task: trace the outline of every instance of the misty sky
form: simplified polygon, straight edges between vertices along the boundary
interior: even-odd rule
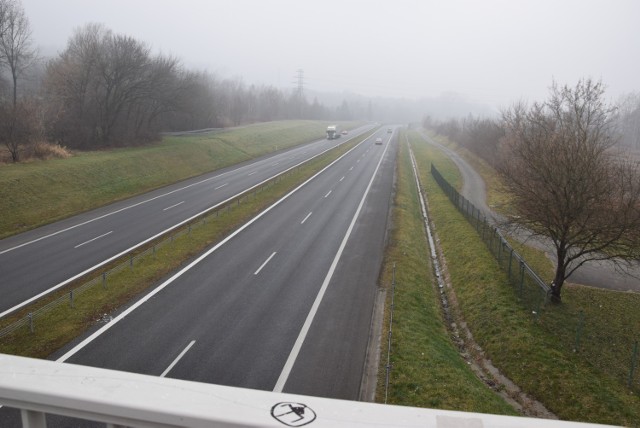
[[[129,35],[147,43],[156,51],[177,56],[188,68],[209,70],[223,77],[242,77],[245,83],[272,84],[282,88],[293,88],[297,69],[303,69],[305,87],[312,90],[337,92],[348,91],[369,96],[416,98],[438,96],[446,92],[457,92],[474,101],[500,108],[520,99],[532,101],[545,99],[552,80],[573,85],[582,77],[601,79],[607,85],[609,97],[614,100],[622,94],[640,90],[640,0],[467,0],[388,0],[30,0],[21,0],[31,24],[35,41],[46,52],[62,51],[74,30],[90,22],[102,23],[114,32]]]

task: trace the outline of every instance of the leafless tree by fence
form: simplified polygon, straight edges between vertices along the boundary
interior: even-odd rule
[[[588,80],[581,80],[575,87],[553,85],[549,99],[543,103],[535,103],[529,107],[523,104],[516,104],[502,114],[506,131],[499,171],[511,195],[515,213],[513,223],[524,227],[536,234],[549,238],[555,248],[557,259],[555,278],[552,287],[553,299],[560,300],[563,283],[573,272],[586,262],[592,260],[609,260],[617,264],[638,257],[640,248],[640,178],[638,164],[618,159],[610,150],[615,141],[612,125],[613,107],[606,105],[603,100],[604,88],[602,83]]]

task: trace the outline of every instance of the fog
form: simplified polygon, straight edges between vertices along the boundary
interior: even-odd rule
[[[297,70],[303,70],[302,80],[306,94],[326,93],[410,99],[460,99],[483,110],[496,110],[519,100],[544,100],[553,80],[573,85],[582,77],[601,79],[608,87],[607,94],[613,101],[622,95],[639,89],[640,53],[640,2],[633,0],[591,0],[475,1],[407,0],[387,1],[355,0],[180,0],[21,0],[32,26],[34,40],[44,54],[63,50],[73,30],[91,22],[102,23],[114,32],[132,36],[149,44],[154,51],[178,56],[186,67],[207,70],[226,77],[240,77],[247,84],[264,84],[293,89],[298,83]]]

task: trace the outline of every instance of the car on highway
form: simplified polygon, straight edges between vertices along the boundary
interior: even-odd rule
[[[340,133],[343,135],[348,135],[348,131],[346,130],[344,130]]]
[[[378,137],[377,139],[376,137],[375,144],[378,145],[382,145],[382,138]]]
[[[387,131],[387,133],[392,133],[393,132],[392,128],[388,128]]]

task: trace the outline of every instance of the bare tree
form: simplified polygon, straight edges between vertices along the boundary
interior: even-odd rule
[[[538,235],[548,237],[555,248],[557,263],[552,289],[553,299],[559,302],[564,281],[584,263],[591,260],[607,260],[621,264],[626,260],[638,258],[640,246],[640,180],[638,164],[617,158],[609,149],[615,143],[612,130],[612,108],[603,102],[603,83],[584,79],[573,88],[552,86],[549,101],[542,103],[536,103],[529,107],[522,104],[514,105],[502,114],[506,132],[499,169],[505,184],[513,196],[513,203],[516,215],[513,221]]]
[[[31,145],[41,135],[38,117],[38,105],[34,100],[24,99],[20,99],[16,105],[5,104],[0,106],[0,139],[10,153],[13,162],[17,162],[20,160],[22,151],[25,147]]]
[[[9,68],[13,85],[12,101],[14,106],[17,104],[17,88],[18,77],[29,67],[33,64],[37,57],[35,49],[32,46],[32,36],[29,21],[24,11],[20,2],[16,0],[0,0],[0,19],[2,19],[2,24],[0,24],[0,62]]]

